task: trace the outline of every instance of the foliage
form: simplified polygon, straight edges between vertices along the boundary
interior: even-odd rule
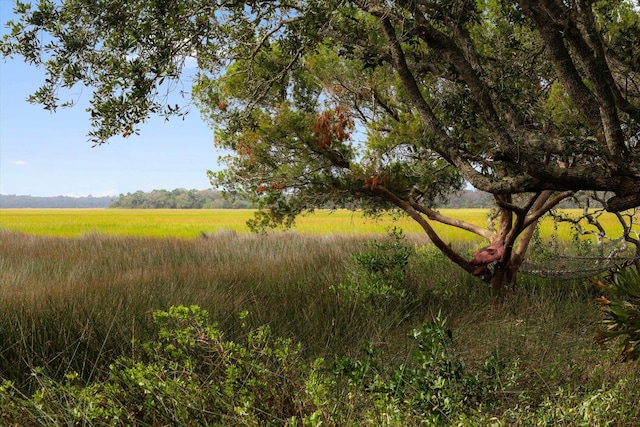
[[[381,355],[370,348],[363,359],[339,358],[330,363],[319,358],[308,366],[300,357],[300,346],[286,339],[274,338],[269,327],[263,326],[247,332],[245,343],[224,340],[219,328],[208,323],[208,313],[196,306],[179,306],[153,313],[158,332],[156,339],[142,344],[134,342],[137,357],[120,357],[110,367],[104,380],[82,385],[76,372],[67,373],[63,381],[56,381],[37,368],[33,373],[39,387],[32,397],[23,396],[10,381],[4,381],[0,389],[0,402],[5,422],[49,425],[67,424],[100,425],[297,425],[301,422],[305,425],[358,425],[387,420],[388,425],[447,425],[464,416],[488,397],[486,392],[512,386],[498,380],[505,369],[491,359],[476,374],[466,373],[460,361],[451,353],[448,344],[453,335],[440,315],[411,334],[416,344],[412,366],[393,365],[387,370],[380,363]]]
[[[632,402],[637,396],[630,381],[620,380],[607,389],[599,389],[582,394],[561,387],[537,404],[525,393],[521,394],[516,405],[499,414],[492,413],[495,396],[512,390],[520,380],[518,365],[506,366],[494,354],[476,371],[466,369],[451,348],[453,334],[440,314],[413,332],[413,360],[406,364],[385,365],[383,354],[370,346],[361,358],[340,357],[332,361],[318,359],[307,365],[300,357],[300,347],[286,339],[274,338],[268,327],[263,326],[247,332],[245,342],[226,341],[216,326],[208,323],[208,314],[197,306],[180,306],[153,313],[158,329],[156,340],[133,346],[141,352],[135,358],[121,357],[111,365],[105,379],[82,385],[75,373],[68,373],[63,381],[55,381],[39,369],[33,370],[39,386],[31,398],[21,394],[9,380],[0,385],[0,403],[4,422],[25,425],[167,425],[351,425],[355,426],[377,424],[392,426],[427,425],[442,426],[465,425],[544,425],[561,423],[567,425],[619,425],[623,420],[632,421],[640,415]]]
[[[0,194],[0,206],[4,209],[27,208],[107,208],[115,197],[107,196],[95,197],[90,195],[86,197],[72,197],[66,196],[46,197],[19,195],[4,195]]]
[[[200,197],[195,197],[196,202],[186,208],[246,208],[250,206],[247,202],[226,200],[222,193],[211,190],[190,190],[176,189],[174,190],[154,190],[150,192],[138,192],[123,194],[116,196],[100,196],[74,197],[63,196],[45,197],[18,195],[6,195],[0,194],[0,206],[4,209],[27,208],[104,208],[109,207],[166,208],[177,207],[174,195],[186,191],[197,191],[205,198],[204,202]],[[436,200],[436,204],[444,208],[490,208],[492,204],[491,196],[486,193],[465,189],[448,197],[444,200]]]
[[[233,202],[226,200],[220,192],[212,190],[197,190],[175,189],[171,191],[163,190],[154,190],[149,192],[138,191],[134,193],[120,194],[116,200],[113,200],[109,207],[114,208],[145,209],[191,209],[214,208],[251,208],[252,206],[248,203],[237,200]]]
[[[405,237],[401,229],[393,227],[388,231],[388,240],[384,242],[371,242],[367,244],[369,249],[352,255],[352,260],[355,266],[355,272],[349,277],[347,282],[335,287],[336,291],[345,297],[365,301],[373,307],[379,307],[379,304],[386,302],[390,299],[406,297],[406,277],[409,258],[413,254],[413,249],[405,243]]]
[[[629,267],[615,273],[612,277],[604,283],[600,281],[596,282],[598,288],[608,296],[601,296],[597,301],[606,318],[602,321],[602,328],[597,332],[596,340],[602,344],[612,341],[620,344],[619,360],[623,361],[630,360],[636,360],[640,358],[640,277],[638,271],[634,268]]]
[[[617,382],[606,387],[585,393],[560,387],[548,395],[538,404],[533,404],[525,394],[520,396],[518,405],[508,410],[500,417],[489,417],[469,418],[464,425],[473,426],[481,420],[487,425],[498,426],[539,426],[554,425],[577,426],[625,426],[639,415],[636,406],[638,395],[632,382],[622,379]]]
[[[479,369],[468,370],[452,348],[454,336],[445,319],[438,313],[433,320],[424,323],[410,334],[412,341],[412,358],[406,363],[384,364],[382,355],[371,346],[367,348],[364,358],[353,360],[345,357],[336,359],[333,369],[341,377],[346,377],[348,390],[359,390],[376,401],[380,407],[392,402],[408,416],[403,422],[417,421],[429,425],[452,425],[484,406],[491,406],[496,392],[506,392],[518,382],[517,364],[507,366],[496,358],[495,353],[486,359]]]
[[[59,99],[63,91],[81,85],[92,87],[90,140],[100,145],[116,135],[131,136],[152,113],[166,117],[186,114],[186,91],[166,95],[179,86],[187,63],[197,65],[191,98],[214,128],[216,145],[225,151],[223,171],[209,173],[213,184],[233,196],[251,200],[261,209],[251,224],[256,229],[292,224],[297,215],[320,207],[359,206],[371,212],[392,208],[402,210],[416,220],[439,249],[469,274],[479,267],[444,243],[430,224],[435,221],[470,231],[492,243],[504,242],[505,252],[491,269],[483,268],[482,278],[499,291],[513,284],[539,217],[577,190],[610,191],[605,208],[616,213],[640,205],[639,181],[640,17],[629,1],[459,1],[453,2],[302,0],[236,2],[181,0],[169,3],[131,0],[120,2],[77,0],[42,0],[36,5],[16,2],[16,18],[0,47],[5,58],[16,55],[47,72],[44,83],[29,99],[51,110],[74,103]],[[432,209],[434,204],[467,183],[492,195],[500,210],[499,230],[491,230],[447,218]],[[517,204],[517,194],[529,194]]]
[[[302,386],[295,381],[303,381],[298,347],[289,340],[274,338],[268,327],[261,327],[247,333],[245,344],[226,341],[215,325],[208,325],[208,313],[195,306],[187,307],[172,307],[166,312],[154,312],[154,319],[159,328],[157,340],[133,346],[144,352],[134,358],[124,357],[118,359],[109,368],[108,377],[102,382],[84,386],[78,383],[76,373],[67,374],[65,381],[60,383],[42,375],[41,369],[35,371],[39,386],[28,409],[33,412],[36,420],[41,417],[45,424],[136,425],[275,425],[300,415],[303,405],[297,393]]]
[[[0,411],[3,423],[10,425],[91,425],[95,426],[146,425],[332,425],[359,426],[363,425],[412,426],[511,425],[518,426],[560,424],[567,425],[622,425],[639,420],[637,382],[624,378],[606,387],[583,391],[560,387],[537,403],[525,392],[520,392],[517,403],[499,412],[500,402],[496,397],[520,385],[522,377],[518,363],[508,367],[493,353],[478,370],[467,370],[451,348],[453,334],[440,314],[413,332],[413,360],[406,364],[385,364],[383,354],[370,346],[362,358],[341,357],[331,361],[317,359],[309,364],[300,359],[300,347],[285,339],[275,338],[266,326],[247,331],[244,342],[226,341],[217,327],[208,323],[207,313],[198,307],[179,306],[153,313],[158,329],[155,340],[141,344],[134,343],[136,357],[121,357],[111,365],[105,378],[84,385],[73,371],[57,382],[39,368],[32,371],[39,387],[32,396],[23,395],[11,381],[4,380],[0,386]]]

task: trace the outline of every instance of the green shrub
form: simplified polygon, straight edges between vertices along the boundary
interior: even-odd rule
[[[527,279],[522,291],[497,304],[489,291],[427,246],[417,249],[407,246],[401,232],[392,231],[390,239],[371,243],[361,252],[361,243],[309,245],[309,241],[249,240],[234,264],[224,259],[237,244],[209,246],[211,239],[190,243],[172,242],[170,251],[159,251],[150,265],[138,262],[89,271],[78,279],[89,280],[79,289],[75,283],[50,302],[41,295],[29,304],[8,291],[2,334],[6,342],[0,374],[11,381],[0,379],[0,426],[110,425],[174,425],[421,426],[640,425],[640,379],[631,364],[610,364],[609,357],[590,345],[593,326],[598,321],[590,288],[550,282],[543,286]],[[162,272],[145,286],[135,284],[145,277],[134,274],[125,287],[107,282],[116,270],[137,271]],[[607,284],[609,299],[635,303],[634,290],[618,279],[618,283]],[[221,324],[210,324],[208,312],[197,306],[178,306],[146,316],[154,306],[166,307],[175,302],[204,301]],[[125,246],[116,246],[103,259],[132,258]],[[50,292],[68,276],[62,275],[40,287]],[[47,266],[61,264],[57,258],[37,270],[43,276],[56,273]],[[615,328],[630,324],[631,312],[611,323]],[[304,340],[304,347],[278,335]],[[345,279],[349,256],[353,251],[350,275]],[[341,284],[328,293],[329,283]],[[275,257],[286,241],[287,250]],[[23,334],[8,341],[13,332]],[[30,376],[22,366],[34,369]],[[613,292],[625,288],[626,295]],[[61,251],[49,250],[51,257]]]
[[[71,372],[60,382],[45,374],[42,368],[32,372],[39,389],[31,396],[23,396],[9,380],[0,383],[0,421],[1,425],[40,426],[80,425],[95,426],[227,425],[232,426],[424,426],[460,426],[627,425],[638,420],[639,378],[602,383],[600,387],[550,389],[543,399],[531,398],[526,390],[520,390],[520,365],[506,363],[493,353],[481,366],[471,369],[465,366],[451,346],[455,334],[441,314],[412,332],[413,357],[405,363],[390,362],[379,348],[369,345],[361,358],[343,356],[330,361],[319,359],[307,364],[300,357],[300,346],[287,339],[275,338],[267,326],[247,330],[243,341],[226,341],[216,325],[208,323],[208,313],[197,306],[180,306],[153,313],[158,328],[157,339],[144,343],[134,343],[132,356],[117,358],[102,380],[84,384],[79,375]],[[514,405],[501,406],[499,395],[518,392],[519,396]]]
[[[342,383],[349,391],[348,395],[358,395],[359,402],[368,402],[381,410],[377,415],[396,413],[404,415],[391,417],[401,425],[413,423],[423,425],[449,425],[459,418],[488,403],[493,398],[496,390],[505,390],[515,383],[518,375],[513,371],[509,372],[505,364],[501,364],[493,354],[477,371],[468,371],[450,347],[453,337],[453,331],[447,326],[447,322],[439,313],[433,321],[424,323],[420,329],[415,329],[411,334],[415,347],[410,361],[406,364],[395,364],[385,367],[383,355],[370,346],[366,349],[365,357],[354,360],[345,357],[337,359],[333,367],[335,376],[343,379]]]
[[[304,389],[304,366],[299,356],[299,346],[286,339],[274,338],[268,327],[264,326],[248,332],[245,343],[225,341],[220,331],[213,325],[207,324],[208,313],[196,306],[186,307],[181,306],[154,313],[154,319],[159,328],[158,340],[134,345],[139,353],[136,357],[120,357],[110,367],[105,381],[82,385],[75,373],[67,374],[65,381],[58,382],[45,375],[40,369],[34,371],[39,387],[32,399],[26,399],[24,406],[34,423],[46,425],[281,425],[290,419],[303,418],[304,404],[300,390]],[[20,400],[11,384],[5,384],[1,400],[5,409],[16,405]],[[24,413],[15,413],[11,422],[15,422]]]
[[[390,229],[388,239],[381,242],[375,241],[367,243],[368,249],[351,255],[356,270],[349,276],[346,282],[333,288],[348,298],[365,301],[374,304],[390,300],[397,302],[403,300],[406,296],[406,286],[407,267],[410,257],[414,252],[413,248],[406,244],[403,231],[395,227]]]
[[[604,385],[600,388],[586,392],[573,389],[561,388],[549,393],[543,401],[535,405],[531,403],[525,393],[520,397],[518,405],[509,408],[498,417],[490,417],[479,414],[469,418],[475,422],[467,425],[485,425],[489,423],[494,426],[553,426],[557,425],[568,426],[620,426],[637,425],[639,411],[637,382],[632,382],[625,380],[620,380],[610,385]]]

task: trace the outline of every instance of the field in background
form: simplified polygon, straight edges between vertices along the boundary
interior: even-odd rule
[[[238,233],[249,233],[246,221],[252,217],[254,210],[235,210],[223,209],[201,210],[179,210],[173,209],[155,210],[101,209],[0,209],[0,229],[37,235],[75,237],[90,234],[100,234],[124,236],[193,238],[205,234],[217,233],[223,230],[232,230]],[[314,235],[329,234],[357,235],[386,233],[389,227],[394,226],[400,227],[407,234],[424,234],[418,224],[406,216],[394,217],[387,215],[377,219],[365,218],[362,213],[345,210],[319,211],[311,215],[302,216],[297,219],[294,230],[301,233]],[[468,221],[478,225],[486,226],[488,222],[487,216],[489,211],[485,209],[441,209],[443,214]],[[445,241],[469,240],[481,242],[480,238],[470,233],[435,223],[434,227],[443,237]],[[613,215],[608,214],[602,217],[602,222],[613,238],[621,235],[620,227]],[[544,238],[556,232],[551,219],[545,219],[539,233]],[[567,240],[570,236],[569,225],[563,224],[557,232],[560,238]],[[570,209],[563,211],[573,216],[577,216],[581,210]]]
[[[73,237],[92,233],[125,236],[168,237],[191,238],[224,230],[232,230],[238,233],[246,233],[251,232],[245,223],[253,216],[254,210],[226,209],[183,210],[177,209],[145,210],[111,209],[0,209],[0,228],[38,235]],[[394,219],[389,215],[379,219],[364,218],[363,213],[344,210],[335,211],[319,211],[313,214],[299,217],[293,230],[306,234],[354,234],[385,233],[389,226],[396,225],[402,228],[408,233],[421,232],[419,226],[412,220],[406,217]],[[461,210],[456,213],[467,219],[486,223],[486,210]]]

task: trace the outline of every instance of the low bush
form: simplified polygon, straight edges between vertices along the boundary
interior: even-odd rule
[[[300,357],[300,345],[273,335],[267,325],[248,330],[244,342],[227,341],[215,324],[209,323],[208,313],[197,306],[180,306],[153,313],[158,328],[156,340],[135,344],[135,357],[120,357],[110,366],[104,380],[84,384],[76,373],[68,373],[63,381],[55,381],[40,368],[33,371],[39,387],[32,396],[24,396],[6,379],[0,386],[1,421],[5,425],[42,426],[76,425],[107,426],[215,425],[240,426],[274,425],[336,426],[385,425],[389,426],[446,425],[623,425],[622,420],[640,420],[637,404],[639,381],[621,380],[600,389],[581,392],[563,388],[551,391],[547,398],[536,404],[522,391],[515,406],[501,408],[499,395],[516,391],[520,380],[517,363],[507,366],[493,355],[478,369],[467,369],[450,346],[454,333],[440,315],[412,332],[413,356],[406,364],[386,364],[384,355],[370,346],[360,358],[317,359],[309,364]]]
[[[208,313],[197,306],[180,306],[154,313],[154,320],[159,329],[156,340],[144,343],[135,343],[136,357],[120,357],[109,367],[106,379],[82,385],[76,373],[68,373],[64,381],[55,381],[39,368],[32,373],[40,386],[31,398],[24,397],[6,380],[3,385],[1,400],[7,424],[54,425],[282,425],[303,416],[307,412],[303,393],[306,369],[299,356],[299,346],[286,339],[274,338],[266,325],[247,332],[245,343],[225,340],[217,326],[208,323]]]
[[[354,272],[349,275],[346,281],[332,288],[346,298],[365,301],[373,306],[391,301],[397,303],[402,301],[406,296],[406,282],[409,259],[414,252],[413,248],[405,242],[405,237],[402,231],[393,227],[389,232],[386,240],[369,242],[366,249],[351,255],[354,266]]]
[[[441,318],[427,324],[412,334],[417,346],[411,366],[397,365],[385,370],[372,349],[361,359],[340,358],[329,362],[319,359],[309,365],[300,358],[300,344],[273,336],[268,325],[248,331],[243,343],[225,340],[219,329],[208,321],[208,313],[197,306],[179,306],[153,313],[158,332],[156,340],[134,344],[136,357],[120,357],[110,366],[105,380],[82,384],[77,373],[69,372],[63,381],[56,381],[39,368],[32,373],[38,384],[38,390],[30,398],[23,395],[7,380],[0,387],[0,403],[3,409],[3,421],[10,425],[268,425],[329,425],[356,424],[365,419],[376,423],[392,419],[394,425],[423,422],[438,423],[459,417],[479,394],[481,380],[464,372],[462,364],[450,353],[446,343],[452,335]]]

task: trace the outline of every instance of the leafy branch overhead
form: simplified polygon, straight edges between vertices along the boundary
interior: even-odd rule
[[[36,6],[16,2],[17,17],[1,44],[4,57],[17,55],[47,71],[47,79],[30,99],[52,110],[68,104],[60,98],[63,90],[80,84],[94,88],[89,109],[93,128],[89,138],[98,145],[117,135],[130,136],[152,113],[167,116],[184,114],[192,100],[215,129],[216,145],[233,153],[222,159],[226,170],[211,174],[213,184],[235,194],[251,197],[266,209],[259,225],[289,224],[298,213],[321,207],[357,202],[368,209],[400,208],[422,224],[432,241],[469,273],[478,269],[465,255],[455,254],[434,233],[428,221],[440,221],[479,234],[492,244],[502,241],[505,248],[499,262],[507,262],[515,254],[521,259],[528,243],[519,249],[513,247],[519,237],[528,235],[541,215],[578,190],[610,192],[605,204],[608,211],[621,212],[640,205],[640,15],[632,1],[418,0],[297,0],[270,1],[132,0],[41,0]],[[443,218],[431,208],[434,200],[466,184],[493,194],[504,215],[498,233]],[[186,63],[198,64],[191,94],[183,93],[184,105],[176,105],[167,94],[178,89]],[[528,193],[521,205],[514,203],[514,194]]]

